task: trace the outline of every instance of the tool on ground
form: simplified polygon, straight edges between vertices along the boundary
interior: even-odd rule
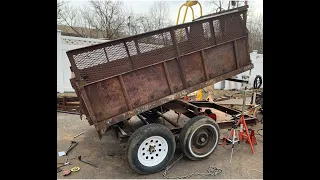
[[[59,164],[64,164],[56,168],[64,167],[63,166],[71,165],[71,164],[68,160],[68,156],[66,156],[66,159],[64,163],[56,163]]]
[[[64,171],[64,172],[63,176],[67,176],[71,174],[72,171],[68,170]]]
[[[85,132],[82,132],[78,134],[73,137],[75,138],[83,134]]]
[[[57,153],[59,154],[57,155],[61,156],[65,156],[66,155],[65,151],[62,151]]]
[[[72,170],[70,171],[74,172],[78,172],[80,169],[80,167],[74,167],[70,169]]]
[[[75,141],[71,141],[71,144],[70,145],[66,151],[66,155],[79,143]]]
[[[60,168],[64,166],[71,165],[71,163],[69,162],[64,163],[63,165],[56,167],[59,168]]]
[[[246,98],[246,93],[244,89],[243,94],[244,94],[242,107],[242,111],[240,119],[236,118],[236,116],[234,116],[234,120],[233,125],[231,129],[231,131],[228,137],[227,138],[223,138],[223,141],[222,146],[226,145],[226,142],[232,143],[232,147],[230,160],[230,164],[231,164],[233,152],[234,147],[234,143],[237,142],[240,144],[240,140],[241,142],[245,137],[249,143],[253,154],[254,154],[254,150],[252,140],[251,142],[251,137],[248,130],[244,117],[245,106]],[[236,138],[236,134],[237,136],[236,130],[239,124],[240,126],[240,132],[239,130],[237,141]],[[246,130],[245,131],[245,132],[242,131]]]
[[[88,162],[82,160],[80,155],[79,157],[78,155],[78,160],[85,163],[90,165],[94,167],[98,167],[97,166]]]

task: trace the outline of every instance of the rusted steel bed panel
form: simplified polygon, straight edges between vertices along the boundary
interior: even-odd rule
[[[244,72],[253,68],[252,64],[233,71],[216,77],[209,80],[188,88],[157,100],[148,103],[132,110],[112,117],[108,119],[95,124],[95,127],[98,132],[100,139],[105,131],[106,131],[108,127],[119,122],[123,120],[131,117],[137,114],[139,114],[150,109],[154,108],[171,101],[179,98],[197,90],[202,88],[213,84],[220,81],[234,76],[242,72]]]
[[[84,87],[90,102],[90,104],[96,117],[98,122],[108,118],[117,114],[125,112],[129,110],[129,108],[126,102],[125,97],[125,96],[121,87],[121,83],[117,77],[113,77],[115,78],[108,79],[104,81],[88,86]]]
[[[217,43],[228,41],[246,35],[246,28],[242,25],[243,23],[240,14],[244,15],[246,8],[237,13],[221,16],[220,18],[216,17],[194,22],[171,27],[131,37],[113,41],[74,50],[68,52],[72,57],[69,59],[75,63],[71,63],[75,72],[80,71],[75,77],[81,79],[86,83],[94,82],[95,79],[90,77],[93,76],[103,75],[105,77],[99,77],[101,79],[124,73],[126,71],[122,71],[110,73],[103,71],[106,69],[96,65],[108,64],[108,61],[122,60],[126,64],[130,63],[131,58],[134,67],[126,67],[126,69],[133,70],[141,68],[182,56],[191,52],[195,52],[214,44],[214,40],[217,39]],[[209,27],[209,21],[214,21],[215,36],[213,36]],[[141,54],[138,55],[133,38],[137,40]],[[86,72],[85,69],[96,66],[95,71]],[[187,36],[186,29],[189,29],[191,35]],[[177,49],[182,52],[174,53]],[[177,46],[174,44],[177,40]]]
[[[181,78],[178,74],[179,74],[178,64],[177,60],[171,60],[173,61],[168,61],[166,62],[168,70],[169,76],[171,80],[171,86],[173,87],[173,91],[176,92],[177,92],[183,89],[183,86]]]
[[[196,52],[198,53],[194,53],[187,56],[183,56],[181,59],[182,63],[182,69],[184,72],[186,80],[187,87],[193,86],[194,85],[205,81],[205,76],[203,67],[202,62],[202,60],[200,52]]]
[[[166,28],[130,37],[73,50],[67,52],[75,76],[74,81],[79,91],[79,97],[83,99],[86,115],[90,117],[100,135],[105,131],[108,126],[127,118],[163,104],[199,89],[253,68],[252,64],[249,58],[247,42],[248,36],[245,24],[245,17],[247,10],[247,6],[226,12],[192,22]]]
[[[124,84],[125,84],[130,99],[133,103],[133,108],[135,108],[145,104],[152,101],[159,99],[168,95],[170,95],[170,89],[167,83],[163,66],[161,64],[157,64],[159,65],[152,66],[129,73],[123,75]]]

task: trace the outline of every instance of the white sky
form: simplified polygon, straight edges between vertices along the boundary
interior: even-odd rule
[[[135,14],[136,13],[144,13],[148,12],[149,9],[154,1],[152,0],[123,0],[125,5],[132,8]],[[171,21],[175,22],[177,18],[178,12],[179,9],[182,4],[186,2],[186,0],[161,0],[163,1],[167,1],[169,6],[169,10],[170,14],[169,14]],[[263,0],[250,0],[248,1],[249,9],[250,9],[255,13],[259,14],[263,13]],[[210,0],[201,0],[197,1],[200,2],[202,6],[203,10],[203,15],[205,15],[209,13],[213,13],[213,5],[209,6],[209,4]],[[70,5],[78,6],[87,5],[88,5],[88,0],[68,0],[66,1],[70,1]],[[197,5],[193,7],[195,15],[195,18],[199,17],[200,14],[199,5]],[[186,22],[188,22],[192,20],[191,16],[191,11],[189,8],[186,20]],[[180,19],[180,23],[181,22],[183,18],[183,14],[185,11],[185,7],[181,9]],[[227,4],[229,0],[223,0],[223,4]],[[219,0],[215,2],[218,4]]]

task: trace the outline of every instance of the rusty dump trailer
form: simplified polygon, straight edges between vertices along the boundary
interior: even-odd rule
[[[249,55],[248,40],[248,32],[246,26],[247,6],[241,7],[201,17],[191,22],[133,36],[73,50],[67,52],[73,74],[71,83],[79,99],[82,110],[90,125],[94,125],[101,139],[106,130],[115,125],[120,129],[120,135],[128,137],[127,151],[129,163],[133,169],[142,174],[154,173],[164,168],[170,161],[175,150],[175,143],[172,139],[173,135],[180,134],[180,145],[184,149],[184,153],[190,160],[201,159],[208,156],[216,146],[219,135],[219,125],[206,116],[200,116],[200,107],[210,107],[234,114],[239,112],[204,101],[198,102],[185,102],[178,99],[190,93],[220,81],[225,80],[253,68]],[[162,113],[170,109],[181,113],[191,118],[189,122],[183,128],[166,118]],[[120,123],[136,115],[146,124],[133,132],[124,132]],[[154,123],[154,119],[160,116],[167,120],[177,128],[171,130],[160,124]],[[195,137],[195,127],[208,127],[197,133],[197,138],[204,141],[209,140],[205,146],[190,140]],[[161,143],[166,147],[162,152],[167,150],[166,154],[151,154],[157,151],[155,142]],[[150,153],[150,157],[144,154]],[[151,141],[145,143],[146,139]]]

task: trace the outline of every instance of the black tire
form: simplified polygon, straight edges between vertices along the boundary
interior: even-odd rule
[[[262,77],[259,75],[257,75],[254,80],[253,88],[255,89],[259,89],[261,87],[262,83]]]
[[[262,109],[263,107],[263,92],[261,92],[261,93],[256,99],[256,104],[262,105],[261,106]]]
[[[163,125],[159,124],[149,124],[141,127],[134,132],[130,137],[127,143],[126,151],[127,155],[127,159],[129,164],[133,170],[140,174],[150,174],[158,172],[164,169],[171,161],[175,152],[176,146],[175,140],[173,135],[169,129]],[[167,148],[168,146],[167,152],[164,159],[159,163],[157,165],[151,166],[146,166],[142,164],[138,158],[138,151],[141,144],[147,139],[153,136],[159,136],[163,138],[167,143]]]
[[[217,147],[220,136],[220,130],[218,125],[215,121],[208,117],[203,115],[201,116],[197,116],[190,119],[184,126],[180,134],[179,140],[181,149],[185,155],[187,157],[191,160],[200,160],[208,157],[214,150]],[[204,135],[205,141],[203,142],[199,142],[198,140],[203,137],[201,136]],[[199,143],[203,143],[204,144],[199,144]],[[196,140],[197,142],[194,141]]]

